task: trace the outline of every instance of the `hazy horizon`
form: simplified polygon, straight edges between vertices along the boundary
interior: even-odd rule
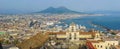
[[[120,11],[120,2],[119,4],[120,0],[68,0],[70,1],[66,0],[33,0],[35,1],[31,0],[0,0],[0,10],[4,10],[2,11],[7,10],[15,10],[26,11],[31,12],[36,11],[40,11],[45,9],[49,7],[58,7],[63,6],[68,8],[69,9],[77,11],[100,11],[101,9],[101,11],[105,10],[114,11]]]

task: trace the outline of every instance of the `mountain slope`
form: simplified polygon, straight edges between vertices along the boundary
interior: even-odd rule
[[[48,8],[39,12],[35,12],[38,13],[44,13],[57,14],[84,14],[82,12],[78,12],[70,10],[65,7],[59,7],[57,8],[51,7]]]

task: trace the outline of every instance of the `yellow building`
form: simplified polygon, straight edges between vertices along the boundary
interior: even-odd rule
[[[72,22],[68,28],[67,28],[65,32],[61,31],[62,32],[49,32],[50,34],[50,36],[55,37],[58,39],[62,39],[72,41],[78,41],[82,39],[100,39],[100,35],[99,32],[92,31],[90,32],[85,32],[80,30],[80,28],[83,28],[81,25],[79,29],[79,26],[73,23]],[[85,27],[84,26],[84,28],[85,28]]]

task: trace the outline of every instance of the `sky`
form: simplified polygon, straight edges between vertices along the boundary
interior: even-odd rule
[[[47,8],[52,6],[53,7],[58,7],[63,6],[68,8],[69,9],[77,11],[94,11],[107,10],[116,11],[120,11],[120,0],[0,0],[0,10],[9,9],[7,10],[12,9],[18,10],[31,11],[40,11]]]

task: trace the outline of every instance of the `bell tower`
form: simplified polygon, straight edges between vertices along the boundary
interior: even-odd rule
[[[77,27],[75,23],[73,22],[72,22],[69,27],[69,32],[76,32],[77,31]]]
[[[79,33],[78,29],[79,29],[77,25],[73,22],[72,22],[69,27],[68,29],[67,36],[68,38],[67,39],[71,41],[74,41],[79,40]]]

